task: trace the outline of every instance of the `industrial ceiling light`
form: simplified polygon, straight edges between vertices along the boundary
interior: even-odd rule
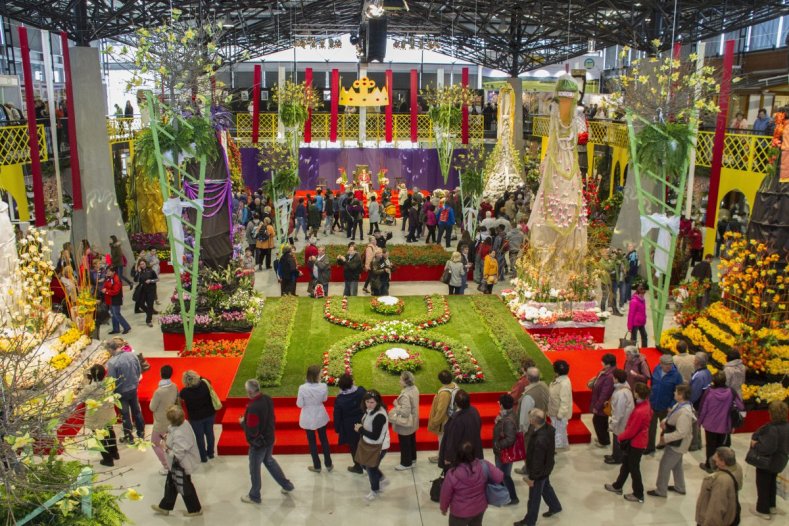
[[[376,18],[382,17],[385,13],[383,5],[383,0],[369,0],[365,2],[363,11],[366,17],[371,19]]]

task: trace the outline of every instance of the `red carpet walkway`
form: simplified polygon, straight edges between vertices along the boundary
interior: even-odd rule
[[[193,370],[210,381],[221,401],[226,399],[242,358],[208,357],[195,357],[181,358],[174,355],[172,358],[168,357],[146,358],[151,367],[143,376],[138,389],[138,395],[146,423],[152,423],[152,416],[148,408],[150,400],[158,385],[160,378],[159,369],[165,365],[170,365],[174,370],[172,379],[180,389],[183,385],[182,380],[182,374],[188,370]],[[225,410],[224,407],[216,419],[218,423]]]

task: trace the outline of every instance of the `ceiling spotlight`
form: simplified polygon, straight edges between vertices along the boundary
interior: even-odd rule
[[[378,18],[382,17],[385,13],[383,5],[383,0],[368,0],[365,4],[363,10],[364,13],[367,18]]]

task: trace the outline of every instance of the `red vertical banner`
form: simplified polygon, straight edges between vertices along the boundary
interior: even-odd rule
[[[259,127],[260,121],[259,117],[260,113],[260,95],[262,79],[262,70],[261,65],[257,64],[254,66],[253,81],[253,87],[251,95],[253,108],[252,115],[252,143],[257,144],[259,140]]]
[[[311,136],[312,132],[311,128],[312,120],[312,110],[308,108],[308,114],[304,129],[304,143],[311,143]],[[305,85],[308,89],[312,86],[313,80],[313,72],[312,68],[305,68]]]
[[[337,142],[338,122],[339,96],[339,69],[332,69],[331,74],[331,103],[330,126],[330,142]]]
[[[28,129],[28,140],[30,152],[34,200],[35,220],[35,227],[41,227],[46,226],[46,216],[44,194],[37,131],[37,124],[33,88],[33,78],[30,57],[30,51],[27,34],[25,27],[20,26],[18,29],[25,87],[26,117]]]
[[[388,99],[388,103],[385,110],[385,139],[387,143],[391,143],[393,139],[393,114],[392,116],[393,108],[393,73],[391,69],[387,69],[385,73],[386,85]]]
[[[469,111],[468,106],[462,106],[461,123],[461,134],[462,144],[468,144],[469,140]],[[461,83],[463,88],[467,88],[469,83],[469,68],[466,67],[462,68]]]
[[[68,42],[68,38],[66,32],[61,32],[60,37],[64,66],[67,110],[67,120],[71,167],[73,210],[80,210],[83,208],[79,157],[77,136],[76,129],[76,118],[73,95],[72,77],[70,67],[70,59]]]
[[[671,57],[675,60],[680,60],[681,56],[681,50],[682,46],[681,42],[676,42],[673,47],[673,57]]]
[[[416,69],[411,69],[410,74],[410,103],[411,117],[410,121],[411,127],[410,133],[411,137],[411,141],[415,143],[418,142],[418,73]]]
[[[725,43],[722,68],[722,75],[719,96],[719,110],[713,144],[706,221],[706,226],[710,228],[716,228],[716,212],[719,200],[718,196],[726,129],[727,125],[731,88],[735,41],[728,39]]]

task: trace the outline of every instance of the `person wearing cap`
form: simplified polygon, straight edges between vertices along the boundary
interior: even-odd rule
[[[683,380],[673,361],[673,357],[669,354],[663,354],[658,365],[654,369],[652,375],[651,385],[650,404],[653,412],[650,422],[648,444],[644,454],[649,454],[654,453],[658,421],[662,421],[666,418],[669,408],[674,405],[674,391],[677,385],[682,384]]]

